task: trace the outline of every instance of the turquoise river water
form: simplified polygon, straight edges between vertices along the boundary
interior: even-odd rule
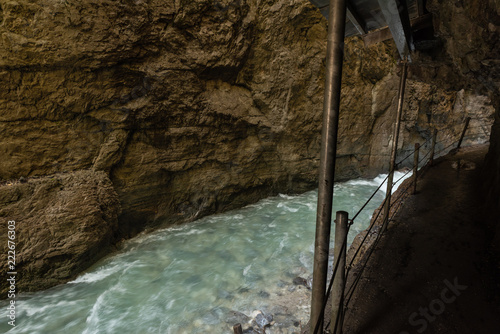
[[[297,294],[297,287],[291,282],[297,277],[308,278],[312,273],[312,267],[317,191],[312,191],[296,196],[281,195],[232,211],[203,218],[190,224],[157,230],[153,233],[140,235],[124,243],[120,251],[101,260],[73,281],[41,292],[17,295],[16,304],[16,327],[9,327],[6,309],[7,301],[0,301],[1,310],[0,333],[121,333],[169,333],[173,334],[216,333],[232,333],[232,325],[241,319],[241,313],[250,316],[256,309],[271,313],[288,312],[285,317],[293,319],[295,325],[307,322],[309,307],[309,289],[302,287],[301,294]],[[335,185],[334,210],[346,210],[352,216],[364,204],[386,175],[370,180],[359,179]],[[349,238],[349,245],[357,233],[365,229],[375,208],[382,202],[385,195],[381,189],[352,226]],[[272,328],[265,333],[273,333]]]

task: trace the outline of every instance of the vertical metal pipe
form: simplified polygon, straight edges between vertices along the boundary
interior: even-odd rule
[[[384,209],[384,216],[383,220],[382,231],[384,231],[387,227],[390,213],[392,189],[396,157],[401,119],[402,112],[404,100],[404,92],[406,83],[407,71],[407,64],[405,60],[403,63],[403,71],[400,80],[398,101],[398,105],[395,126],[393,136],[393,142],[392,151],[389,169],[389,174],[387,182],[387,187],[385,204]]]
[[[414,181],[413,182],[413,194],[416,194],[417,190],[418,169],[419,161],[419,154],[420,144],[418,143],[415,144],[414,160],[413,173],[413,177]]]
[[[334,255],[335,263],[339,262],[337,271],[334,280],[332,288],[332,301],[331,324],[331,328],[330,332],[336,334],[341,334],[342,332],[343,316],[344,312],[343,308],[344,300],[345,276],[346,256],[346,241],[348,230],[348,213],[344,211],[337,211],[336,215],[335,226]]]
[[[438,130],[436,129],[434,129],[432,141],[432,143],[430,157],[429,162],[430,160],[430,165],[431,167],[434,163],[434,159],[435,149],[437,137]]]
[[[318,184],[318,195],[313,276],[310,323],[311,333],[314,332],[315,325],[320,319],[320,315],[323,311],[327,278],[329,248],[332,210],[333,188],[335,169],[338,129],[341,84],[346,14],[346,0],[330,0],[326,65],[322,136]]]
[[[468,127],[469,123],[471,119],[472,118],[468,117],[466,119],[465,125],[463,130],[459,141],[456,150],[460,149],[461,145],[462,142]]]

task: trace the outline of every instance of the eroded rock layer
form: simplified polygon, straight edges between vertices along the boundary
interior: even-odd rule
[[[47,288],[65,281],[95,262],[95,259],[101,257],[112,250],[118,227],[118,217],[120,213],[120,204],[112,183],[104,172],[78,171],[73,173],[60,174],[12,183],[8,182],[0,186],[0,204],[2,216],[1,228],[7,232],[7,220],[3,221],[4,217],[13,222],[15,237],[10,239],[15,245],[14,271],[18,273],[16,287],[25,290],[37,290]],[[7,233],[5,233],[5,242],[7,246]],[[5,285],[1,285],[4,293]]]

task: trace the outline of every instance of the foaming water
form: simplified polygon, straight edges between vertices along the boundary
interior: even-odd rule
[[[160,230],[128,240],[119,253],[100,261],[72,282],[38,293],[18,295],[16,325],[13,329],[7,324],[6,301],[0,302],[2,313],[1,332],[16,333],[187,333],[230,333],[235,320],[233,310],[249,315],[255,310],[272,311],[280,297],[292,290],[292,280],[298,276],[307,278],[312,272],[312,268],[317,192],[313,191],[297,196],[280,195],[237,210],[204,218],[190,224]],[[344,210],[353,216],[386,177],[382,175],[373,180],[354,180],[336,185],[333,211]],[[382,202],[385,194],[382,188],[350,228],[349,245],[356,234],[368,226],[373,210]],[[293,318],[303,323],[307,322],[308,310],[305,306]],[[397,173],[395,181],[403,175]]]

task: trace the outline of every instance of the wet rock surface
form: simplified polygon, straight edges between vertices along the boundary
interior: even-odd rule
[[[245,314],[236,310],[225,310],[220,318],[230,326],[228,332],[232,332],[232,327],[239,323],[242,327],[243,333],[258,334],[299,334],[305,328],[304,324],[308,321],[310,305],[311,293],[310,289],[302,285],[296,285],[293,278],[286,281],[282,281],[275,287],[270,288],[267,292],[269,295],[269,300],[262,309],[258,309]],[[294,268],[294,272],[304,272],[305,268]]]
[[[114,249],[118,227],[118,219],[121,209],[117,195],[110,180],[104,172],[80,171],[74,173],[60,174],[14,183],[8,182],[0,184],[0,228],[7,231],[7,221],[14,219],[16,236],[16,270],[19,274],[16,288],[23,291],[43,289],[70,280],[100,257]],[[4,279],[0,284],[0,291],[3,296],[7,296],[7,283]],[[7,245],[7,233],[1,233],[0,242]]]

